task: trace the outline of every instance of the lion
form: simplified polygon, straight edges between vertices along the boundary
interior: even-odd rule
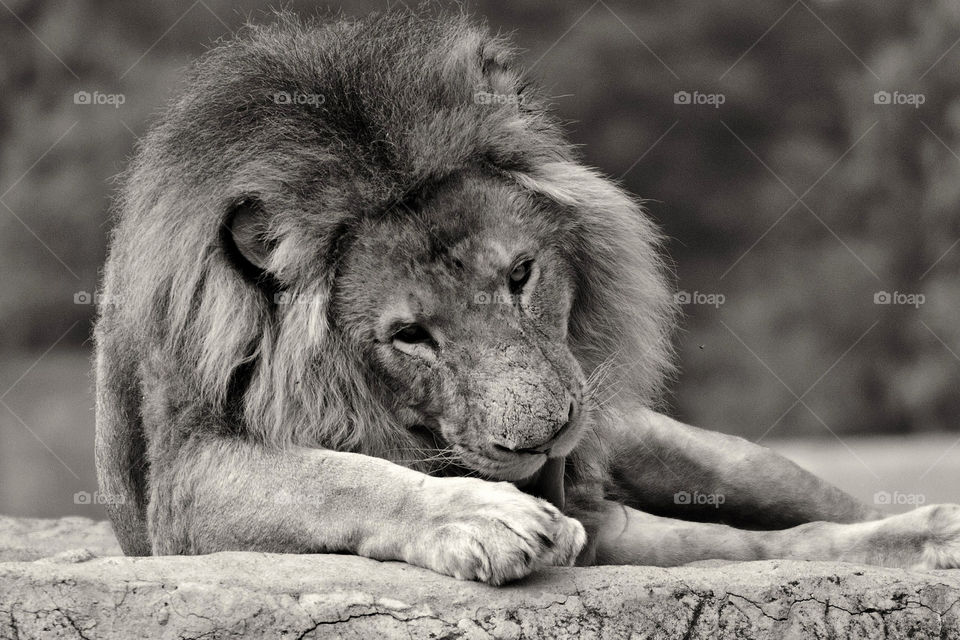
[[[101,297],[96,329],[97,463],[100,491],[123,498],[107,507],[120,544],[127,555],[200,554],[232,549],[296,553],[345,552],[382,560],[399,560],[457,578],[503,584],[549,565],[638,564],[669,566],[705,559],[826,558],[914,568],[956,567],[960,558],[960,507],[941,504],[888,518],[774,453],[745,440],[684,425],[656,412],[672,368],[671,336],[678,319],[659,233],[638,201],[576,157],[538,89],[518,70],[510,43],[463,15],[431,16],[405,11],[354,19],[311,21],[283,13],[268,25],[252,26],[203,55],[189,74],[184,89],[140,143],[120,189]],[[723,495],[722,505],[678,500],[678,495]]]

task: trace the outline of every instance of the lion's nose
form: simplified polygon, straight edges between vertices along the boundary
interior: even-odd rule
[[[493,448],[498,451],[505,453],[515,453],[540,454],[548,452],[553,445],[566,431],[570,426],[576,411],[575,403],[571,401],[568,409],[567,420],[539,443],[532,445],[525,441],[522,446],[515,442],[499,438],[493,443]]]

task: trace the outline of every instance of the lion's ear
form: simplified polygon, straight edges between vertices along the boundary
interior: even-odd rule
[[[520,74],[513,67],[514,52],[506,40],[499,38],[493,38],[484,32],[464,24],[458,38],[452,40],[453,44],[444,53],[441,62],[441,74],[446,85],[454,87],[464,87],[477,103],[498,106],[519,104],[519,94],[521,83]]]
[[[269,217],[261,201],[255,197],[245,197],[232,205],[226,215],[224,240],[227,253],[241,271],[256,278],[262,277],[267,271],[267,267],[275,242],[269,235]]]

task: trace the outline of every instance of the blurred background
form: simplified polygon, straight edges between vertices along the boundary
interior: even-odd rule
[[[667,403],[676,418],[768,444],[868,501],[899,510],[937,501],[960,501],[960,278],[960,5],[950,0],[924,2],[865,0],[751,0],[546,2],[526,0],[469,0],[467,9],[516,39],[524,65],[546,86],[583,157],[642,197],[666,234],[686,319],[676,341],[681,369]],[[76,514],[104,517],[95,495],[90,337],[99,270],[104,260],[113,181],[158,110],[176,93],[184,67],[216,39],[227,36],[247,19],[264,20],[269,3],[219,0],[131,3],[118,0],[33,1],[0,0],[0,514],[45,516]],[[283,3],[299,12],[339,11],[352,16],[387,7],[382,0]]]

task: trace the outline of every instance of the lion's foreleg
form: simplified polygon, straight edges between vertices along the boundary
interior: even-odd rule
[[[472,478],[435,478],[375,457],[310,448],[271,449],[239,439],[199,438],[186,442],[174,453],[151,461],[149,528],[154,554],[192,554],[231,550],[251,550],[281,552],[346,552],[384,560],[401,560],[456,577],[499,583],[526,575],[540,566],[572,563],[587,538],[582,526],[545,501],[526,495],[509,483],[494,483]]]
[[[706,559],[743,560],[782,559],[840,561],[919,569],[957,568],[960,564],[960,505],[936,505],[874,521],[854,523],[813,522],[778,531],[743,530],[720,524],[691,522],[651,515],[614,502],[607,502],[603,523],[595,537],[596,564],[624,564],[674,566]]]
[[[151,462],[149,528],[154,554],[191,554],[233,549],[252,549],[285,552],[336,551],[356,552],[365,547],[371,555],[392,555],[389,541],[380,539],[380,533],[399,528],[412,504],[405,498],[414,494],[418,479],[412,471],[372,458],[334,452],[296,448],[275,450],[240,441],[210,438],[187,441],[177,451]]]
[[[771,450],[737,437],[696,428],[648,410],[641,410],[625,417],[614,429],[611,468],[615,482],[614,495],[618,499],[640,509],[663,515],[692,520],[722,522],[751,528],[776,529],[813,521],[858,522],[880,518],[882,514]]]

